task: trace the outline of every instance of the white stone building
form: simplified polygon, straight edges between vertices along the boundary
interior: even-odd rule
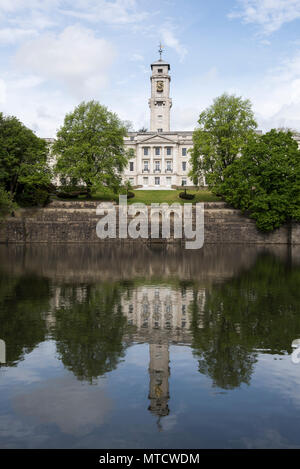
[[[149,100],[150,114],[150,132],[130,132],[125,139],[125,144],[127,149],[133,149],[135,155],[129,161],[128,165],[124,173],[124,181],[129,180],[134,187],[146,189],[170,189],[177,186],[189,186],[194,185],[188,175],[190,168],[190,156],[189,151],[193,145],[192,137],[193,131],[170,131],[170,112],[172,105],[172,100],[170,97],[170,86],[171,78],[169,73],[170,69],[170,64],[161,59],[151,64],[152,75],[151,76],[151,96]]]

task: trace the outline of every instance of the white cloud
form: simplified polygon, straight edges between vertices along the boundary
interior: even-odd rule
[[[0,98],[1,110],[7,115],[14,115],[19,119],[27,126],[35,131],[40,137],[55,137],[58,127],[62,125],[65,114],[72,111],[75,106],[78,105],[78,100],[65,93],[55,90],[49,89],[43,85],[39,87],[40,81],[39,77],[29,76],[26,79],[21,76],[8,79],[4,82],[0,80]],[[2,88],[3,90],[3,102],[1,102]]]
[[[67,17],[90,22],[95,24],[104,23],[111,25],[125,25],[139,23],[147,17],[148,13],[144,11],[139,11],[137,1],[135,0],[116,0],[112,1],[106,0],[29,0],[25,2],[22,0],[0,0],[0,24],[4,24],[0,36],[0,42],[10,44],[16,43],[22,40],[25,35],[36,35],[41,31],[48,29],[56,29],[62,26]]]
[[[132,61],[136,62],[143,61],[144,61],[144,57],[141,55],[136,53],[132,55],[131,60]]]
[[[71,9],[61,9],[61,13],[95,23],[99,22],[99,21],[111,24],[128,24],[141,21],[149,15],[145,12],[139,12],[137,6],[137,0],[117,0],[113,1],[101,0],[77,0],[69,2]]]
[[[59,0],[26,0],[26,2],[23,0],[0,0],[0,11],[7,13],[14,13],[17,11],[29,9],[28,10],[36,9],[41,10],[47,10],[54,7],[58,4]]]
[[[18,90],[22,90],[24,93],[24,90],[29,88],[33,88],[39,85],[43,82],[43,78],[34,75],[30,75],[28,76],[16,77],[12,77],[10,80],[10,85],[15,91]]]
[[[263,34],[268,35],[281,28],[283,24],[290,22],[296,19],[300,18],[300,0],[237,0],[240,5],[240,8],[230,13],[228,18],[241,18],[244,23],[252,23],[259,26]]]
[[[5,80],[0,79],[0,104],[3,105],[6,101],[6,85],[4,81]]]
[[[4,28],[0,30],[0,44],[13,44],[19,41],[20,40],[25,40],[29,37],[35,36],[37,34],[35,30],[33,29],[28,29],[8,28]]]
[[[300,131],[300,50],[295,55],[287,59],[276,69],[270,70],[260,83],[256,83],[252,90],[249,90],[252,95],[252,100],[261,125],[265,128],[285,126]]]
[[[48,0],[43,1],[37,0],[28,0],[25,2],[22,0],[16,0],[12,1],[0,0],[0,24],[2,27],[0,30],[0,43],[5,44],[14,44],[22,41],[28,37],[33,37],[38,35],[40,31],[57,26],[58,22],[51,18],[51,12],[58,4],[58,0]]]
[[[172,128],[178,130],[184,131],[185,130],[193,130],[197,126],[197,122],[201,109],[196,107],[183,107],[176,105],[172,111],[171,118]]]
[[[63,433],[74,435],[85,435],[91,432],[95,428],[103,424],[106,418],[112,410],[113,404],[106,392],[103,385],[103,381],[101,382],[102,386],[92,386],[78,382],[73,376],[66,375],[66,376],[49,380],[44,385],[37,388],[30,392],[16,395],[13,400],[14,411],[19,415],[29,416],[35,423],[49,424],[53,423],[57,425]]]
[[[165,24],[164,24],[160,31],[161,33],[163,44],[175,50],[179,56],[181,62],[183,61],[187,53],[187,49],[181,44],[179,40],[175,35],[174,28],[171,24],[167,23]]]
[[[95,36],[94,32],[78,25],[66,27],[60,34],[46,33],[38,38],[23,44],[17,52],[15,58],[15,64],[22,69],[41,76],[46,79],[56,80],[62,83],[72,93],[78,97],[83,98],[87,96],[91,96],[95,91],[100,89],[105,86],[109,70],[115,56],[115,52],[113,46],[106,40]]]

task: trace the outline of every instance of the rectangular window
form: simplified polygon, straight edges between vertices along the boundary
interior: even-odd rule
[[[163,69],[158,69],[158,73],[163,73]]]
[[[167,169],[167,170],[171,170],[172,168],[172,163],[170,160],[166,161]]]
[[[160,177],[155,177],[155,185],[160,185]]]
[[[134,141],[134,136],[130,136],[130,140],[133,141]]]
[[[148,161],[144,161],[144,170],[148,170],[149,166],[148,167],[149,163]]]
[[[134,171],[134,163],[132,162],[130,162],[130,171]]]
[[[187,148],[182,148],[182,156],[186,156],[187,154]]]
[[[144,155],[147,156],[148,156],[149,152],[149,148],[148,147],[144,147]]]
[[[155,154],[156,156],[160,156],[160,147],[155,147]]]
[[[133,185],[134,183],[134,178],[129,178],[129,182]]]
[[[146,187],[148,184],[148,177],[143,177],[143,183]]]
[[[159,101],[155,104],[157,104],[157,106],[163,106],[163,102]]]
[[[160,128],[159,127],[158,132],[163,132],[163,130],[164,129]]]
[[[184,179],[182,179],[182,186],[186,186],[187,185],[187,181],[184,177]]]
[[[182,170],[185,171],[186,171],[186,162],[182,162]]]
[[[166,182],[167,186],[171,186],[171,177],[166,177]]]
[[[155,170],[160,170],[160,161],[155,161]]]
[[[166,152],[167,152],[167,156],[171,156],[172,154],[172,147],[167,147]]]

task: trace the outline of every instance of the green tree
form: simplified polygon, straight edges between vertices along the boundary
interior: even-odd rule
[[[13,201],[11,196],[9,192],[8,192],[2,187],[0,187],[0,217],[1,217],[8,214],[13,212],[17,207],[17,206]]]
[[[194,291],[194,299],[190,306],[192,321],[191,331],[193,335],[192,347],[195,356],[199,361],[199,372],[211,377],[214,385],[226,389],[232,389],[238,387],[243,383],[250,384],[251,377],[257,357],[258,352],[275,355],[283,355],[292,352],[291,342],[300,336],[300,317],[298,313],[300,306],[300,293],[299,289],[300,275],[300,266],[291,266],[288,259],[279,259],[269,254],[261,254],[251,269],[239,272],[235,277],[222,283],[216,283],[206,290],[204,306],[199,300],[199,292],[195,286]]]
[[[201,113],[198,121],[199,127],[194,131],[193,138],[193,148],[191,152],[191,157],[192,169],[190,175],[196,186],[202,179],[205,175],[206,182],[215,193],[219,193],[219,186],[223,179],[223,173],[226,168],[234,162],[243,147],[257,127],[251,107],[250,101],[234,95],[224,94],[215,99],[213,105],[208,108]]]
[[[45,318],[45,311],[49,311],[49,302],[51,295],[49,280],[35,275],[26,274],[18,276],[8,275],[7,271],[1,267],[0,272],[0,309],[1,339],[5,341],[6,345],[6,362],[5,366],[16,366],[18,362],[24,359],[25,355],[35,349],[37,345],[45,340],[47,332],[47,324]]]
[[[130,181],[128,180],[126,180],[123,185],[123,189],[128,197],[131,191],[132,193],[133,187]]]
[[[65,367],[71,370],[78,379],[92,383],[94,379],[116,368],[125,353],[126,345],[123,336],[129,330],[126,319],[122,313],[121,304],[121,296],[122,289],[118,283],[103,282],[98,285],[88,285],[86,291],[86,299],[80,303],[76,297],[76,285],[74,289],[74,298],[70,293],[70,288],[61,290],[62,299],[66,295],[67,301],[70,305],[57,309],[55,315],[56,320],[53,333],[57,346],[58,353]]]
[[[51,174],[49,167],[47,163],[48,153],[47,145],[44,139],[39,138],[29,129],[20,122],[16,117],[5,116],[0,112],[0,184],[10,193],[12,198],[16,199],[20,199],[29,192],[41,190],[50,184]]]
[[[253,135],[243,150],[241,157],[225,170],[224,177],[220,190],[225,200],[236,208],[250,212],[250,216],[256,220],[258,228],[264,231],[269,231],[279,227],[284,223],[294,220],[300,222],[300,151],[296,142],[292,137],[292,132],[272,130],[264,135]]]
[[[86,185],[89,197],[92,190],[107,187],[117,191],[121,183],[121,175],[128,162],[127,156],[124,147],[123,139],[127,134],[127,127],[117,116],[105,107],[94,101],[82,102],[75,110],[65,116],[64,124],[57,133],[57,139],[53,146],[53,152],[57,157],[55,172],[66,180],[82,182]]]

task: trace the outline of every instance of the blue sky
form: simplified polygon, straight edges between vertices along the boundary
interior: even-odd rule
[[[150,63],[158,58],[158,45],[161,40],[165,48],[164,59],[171,63],[171,95],[173,102],[171,125],[172,130],[194,130],[200,112],[212,103],[214,98],[226,91],[251,99],[260,128],[264,130],[282,126],[300,130],[300,0],[80,0],[0,0],[0,110],[7,114],[15,115],[41,137],[54,137],[57,129],[62,125],[64,116],[83,100],[95,99],[119,115],[122,119],[131,121],[134,129],[149,127]]]

